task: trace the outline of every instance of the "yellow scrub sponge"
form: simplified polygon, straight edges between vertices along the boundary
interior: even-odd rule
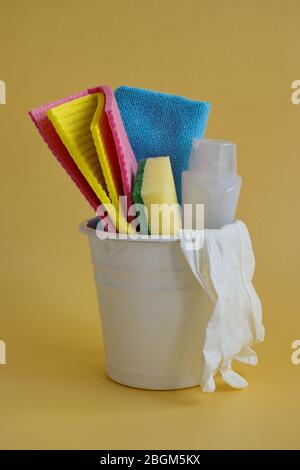
[[[135,203],[144,204],[147,211],[148,229],[152,235],[176,235],[181,228],[181,212],[178,203],[174,180],[169,157],[156,157],[141,160],[138,165],[138,170],[133,193],[133,199]]]

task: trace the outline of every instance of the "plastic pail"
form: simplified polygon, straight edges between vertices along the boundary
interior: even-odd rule
[[[91,252],[98,298],[104,344],[106,369],[107,375],[115,381],[129,386],[147,389],[177,389],[199,385],[203,361],[203,346],[206,327],[212,307],[204,292],[194,277],[181,251],[179,239],[160,240],[102,239],[97,237],[96,230],[87,227],[87,221],[80,224],[80,231],[88,236]]]

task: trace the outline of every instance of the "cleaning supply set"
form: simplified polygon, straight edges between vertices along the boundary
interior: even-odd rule
[[[93,261],[103,334],[107,375],[117,382],[135,387],[154,389],[173,389],[200,385],[205,392],[215,390],[214,378],[217,373],[233,388],[244,388],[248,383],[230,368],[234,359],[253,365],[258,361],[251,345],[264,339],[260,301],[252,284],[254,257],[248,230],[243,222],[234,220],[241,182],[236,170],[236,149],[232,142],[203,139],[210,107],[209,103],[153,91],[127,87],[119,87],[114,93],[108,86],[99,86],[32,110],[30,115],[48,146],[99,216],[81,224],[80,231],[88,236]],[[182,217],[187,203],[194,209],[199,204],[204,204],[204,230],[198,230],[193,219],[189,228],[182,225]],[[120,197],[126,197],[127,205],[122,204]]]

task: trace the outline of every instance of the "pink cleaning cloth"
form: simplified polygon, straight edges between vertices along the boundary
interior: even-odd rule
[[[39,131],[43,139],[50,149],[53,154],[69,175],[95,211],[100,204],[100,201],[82,174],[58,135],[54,127],[46,114],[48,110],[52,108],[86,95],[90,92],[87,89],[76,94],[70,96],[36,108],[30,111],[29,114],[35,125]]]
[[[102,92],[105,96],[105,114],[108,120],[108,126],[102,125],[102,132],[105,128],[104,134],[108,143],[111,134],[118,159],[118,171],[114,166],[113,157],[111,160],[111,164],[115,172],[120,171],[123,185],[123,193],[127,198],[128,207],[132,206],[132,195],[134,179],[137,169],[137,162],[127,135],[113,91],[109,86],[103,86],[101,87],[97,87],[93,89],[88,89],[89,93],[93,93]],[[113,156],[113,149],[111,154]]]
[[[132,190],[134,177],[137,167],[137,163],[127,136],[113,92],[108,86],[102,86],[85,90],[70,96],[36,108],[30,111],[29,114],[44,140],[54,155],[64,168],[95,211],[101,202],[82,174],[60,138],[51,122],[47,116],[47,111],[52,108],[89,94],[102,92],[105,96],[105,112],[109,126],[104,126],[107,139],[114,142],[115,151],[119,160],[115,160],[113,152],[111,163],[115,173],[120,171],[123,185],[123,192],[127,197],[128,205],[132,204]],[[119,165],[117,169],[117,161]]]

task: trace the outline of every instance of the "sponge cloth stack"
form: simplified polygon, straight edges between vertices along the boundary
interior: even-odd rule
[[[110,202],[117,206],[119,195],[126,195],[129,207],[132,202],[132,194],[133,182],[137,167],[137,163],[127,136],[113,92],[107,85],[86,90],[76,94],[34,109],[29,113],[43,138],[53,153],[95,210],[102,203],[106,204]],[[73,137],[76,137],[80,150],[80,156],[78,150],[72,156],[69,150],[75,151]],[[96,157],[98,153],[98,162]]]
[[[71,101],[50,109],[47,113],[48,117],[52,123],[61,139],[80,170],[100,200],[104,204],[110,204],[107,188],[103,172],[99,162],[97,151],[94,143],[90,127],[98,105],[99,94],[90,94],[88,95]]]
[[[141,212],[139,218],[141,233],[147,233],[144,228],[148,226],[148,231],[153,235],[176,235],[181,228],[181,216],[169,157],[155,157],[139,161],[138,168],[133,194],[133,199],[136,204],[143,204],[147,210],[143,212],[142,207],[137,206],[137,211]],[[157,211],[153,212],[156,206]]]
[[[202,138],[206,127],[210,105],[206,102],[195,101],[179,96],[162,93],[154,91],[122,86],[116,89],[115,95],[127,134],[137,161],[150,157],[169,155],[174,176],[178,199],[181,203],[181,173],[188,168],[188,162],[193,138]]]
[[[52,123],[61,139],[80,170],[108,212],[112,222],[122,232],[127,231],[126,220],[120,211],[118,196],[123,194],[123,187],[117,154],[115,148],[110,143],[111,139],[108,136],[108,129],[107,119],[104,112],[105,101],[105,97],[103,93],[92,93],[49,109],[47,113],[48,117]],[[111,202],[113,205],[115,210],[112,210]]]
[[[101,202],[85,178],[70,155],[67,149],[60,138],[48,117],[47,112],[52,108],[81,97],[85,96],[89,93],[88,89],[56,101],[51,103],[45,104],[34,109],[29,112],[31,118],[41,135],[43,139],[53,154],[72,179],[76,185],[85,197],[95,211]]]

